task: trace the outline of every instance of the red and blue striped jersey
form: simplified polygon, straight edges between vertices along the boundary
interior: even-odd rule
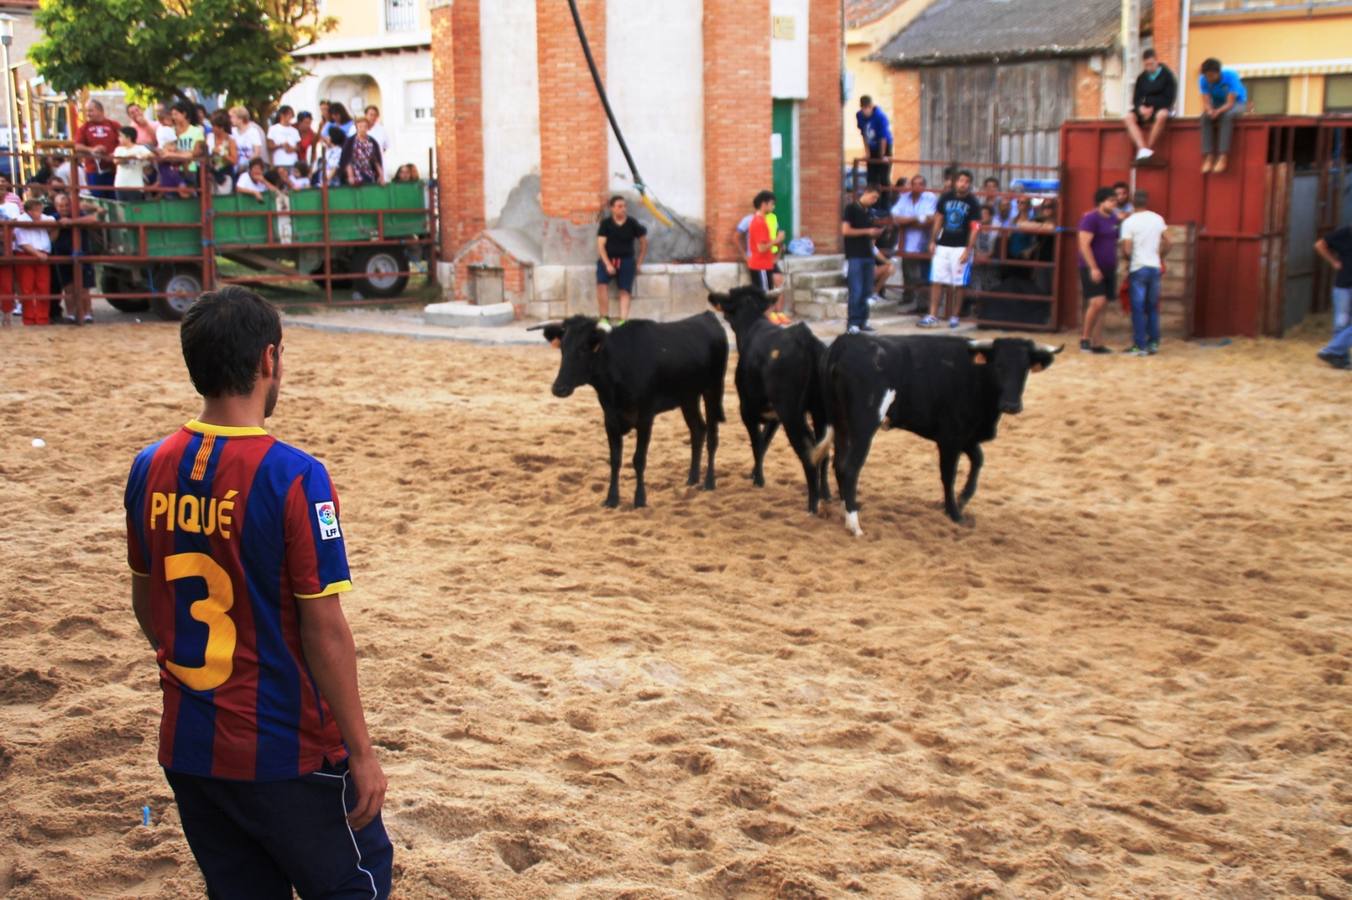
[[[136,456],[126,488],[128,559],[132,571],[149,578],[151,616],[164,698],[158,760],[169,771],[250,782],[297,778],[347,757],[341,734],[304,658],[298,615],[300,602],[352,589],[336,495],[325,467],[312,457],[268,435],[263,429],[222,427],[194,421]]]

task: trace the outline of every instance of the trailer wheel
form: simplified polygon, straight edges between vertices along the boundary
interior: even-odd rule
[[[127,273],[119,269],[111,267],[103,267],[100,274],[100,288],[104,294],[127,293],[131,292],[132,285]],[[147,311],[150,306],[149,301],[145,299],[115,299],[106,297],[108,304],[121,313],[135,313]]]
[[[397,274],[408,270],[408,261],[403,249],[396,247],[377,247],[358,251],[351,256],[350,271],[363,276],[354,280],[354,288],[366,297],[386,298],[400,295],[406,287],[409,279],[408,275]]]
[[[155,285],[157,289],[163,291],[167,296],[153,298],[151,302],[153,309],[160,318],[170,321],[180,320],[189,308],[198,298],[203,291],[202,277],[199,269],[194,266],[181,265],[156,271],[156,281],[165,280]]]

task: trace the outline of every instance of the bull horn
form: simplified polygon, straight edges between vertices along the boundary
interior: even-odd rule
[[[968,339],[969,348],[974,351],[987,352],[993,350],[994,340],[982,340]]]
[[[707,292],[712,294],[714,293],[718,293],[715,288],[708,283],[707,278],[707,271],[701,273],[701,278],[702,282]]]
[[[1054,355],[1061,353],[1065,348],[1065,344],[1053,348],[1051,345],[1038,345],[1038,348],[1044,352]]]
[[[540,331],[552,326],[562,327],[562,322],[547,322],[528,327],[527,331]]]

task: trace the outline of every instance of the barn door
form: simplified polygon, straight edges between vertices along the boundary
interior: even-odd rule
[[[797,173],[796,160],[797,156],[796,101],[775,99],[773,103],[772,126],[772,189],[776,196],[776,212],[780,229],[795,238],[798,234],[796,215]]]

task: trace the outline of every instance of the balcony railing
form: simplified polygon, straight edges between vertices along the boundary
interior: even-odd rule
[[[417,29],[418,19],[417,0],[385,0],[385,31],[390,32],[396,32],[411,31]]]
[[[1352,0],[1191,0],[1191,15],[1197,16],[1266,13],[1312,13],[1316,11],[1344,8],[1352,11]]]

